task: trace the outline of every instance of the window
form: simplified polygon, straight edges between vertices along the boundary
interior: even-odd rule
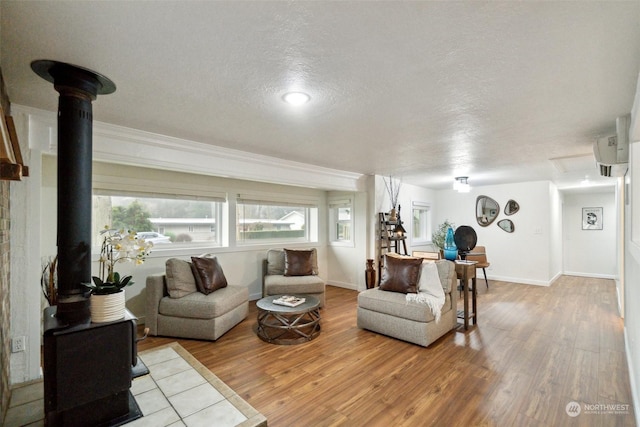
[[[139,168],[98,162],[94,162],[93,175],[93,197],[92,220],[94,231],[94,244],[100,245],[99,232],[106,225],[116,228],[123,228],[143,232],[156,232],[158,236],[149,237],[155,242],[152,254],[161,251],[200,248],[223,246],[228,244],[227,227],[227,194],[225,190],[203,181],[187,182],[181,176],[149,169],[142,172]]]
[[[353,242],[353,207],[351,199],[329,199],[329,206],[330,242],[333,244],[345,244]]]
[[[412,232],[411,236],[413,245],[426,243],[431,241],[432,228],[431,221],[431,208],[429,204],[422,202],[412,202]]]
[[[236,242],[240,245],[279,242],[308,242],[314,240],[317,234],[317,206],[309,205],[302,203],[294,203],[260,200],[237,199],[236,208]]]
[[[174,249],[199,246],[209,247],[221,245],[221,226],[220,221],[223,203],[218,201],[190,200],[178,198],[163,198],[120,195],[93,194],[93,221],[95,232],[95,244],[100,245],[99,232],[105,225],[119,229],[134,230],[138,236],[154,243],[154,251],[165,249]]]

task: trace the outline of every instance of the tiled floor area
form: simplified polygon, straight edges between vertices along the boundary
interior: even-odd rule
[[[174,343],[166,346],[140,353],[140,358],[150,370],[150,374],[138,378],[133,381],[131,391],[144,416],[125,425],[130,427],[186,426],[190,427],[211,426],[266,426],[266,419],[242,399],[180,346]],[[5,427],[30,426],[44,426],[43,383],[39,381],[16,388],[12,391],[11,403],[5,419]]]

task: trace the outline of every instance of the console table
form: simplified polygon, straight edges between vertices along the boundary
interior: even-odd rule
[[[464,305],[464,309],[457,311],[457,317],[463,320],[464,328],[466,331],[469,327],[470,322],[475,325],[477,321],[476,281],[476,262],[472,261],[463,261],[457,260],[455,263],[457,278],[461,283],[463,291]],[[471,311],[469,308],[469,292],[470,288],[469,283],[470,279],[472,283],[471,290]]]

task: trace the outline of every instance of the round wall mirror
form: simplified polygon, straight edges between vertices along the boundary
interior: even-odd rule
[[[505,206],[504,213],[507,215],[512,215],[519,211],[519,204],[514,200],[510,199]]]
[[[513,233],[515,229],[514,223],[511,220],[507,219],[502,219],[504,220],[500,220],[497,224],[501,229],[509,233]]]
[[[489,225],[494,222],[498,215],[500,210],[498,203],[493,199],[487,196],[482,195],[477,197],[476,204],[476,215],[477,221],[479,225],[485,227]]]

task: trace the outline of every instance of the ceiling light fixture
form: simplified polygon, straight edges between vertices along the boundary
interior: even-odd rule
[[[295,106],[299,106],[305,104],[310,101],[311,97],[307,94],[303,92],[290,92],[285,94],[282,98],[285,102],[291,105]]]
[[[453,187],[457,192],[462,193],[466,193],[470,192],[470,186],[467,181],[469,177],[463,176],[465,177],[456,177],[454,183]]]

